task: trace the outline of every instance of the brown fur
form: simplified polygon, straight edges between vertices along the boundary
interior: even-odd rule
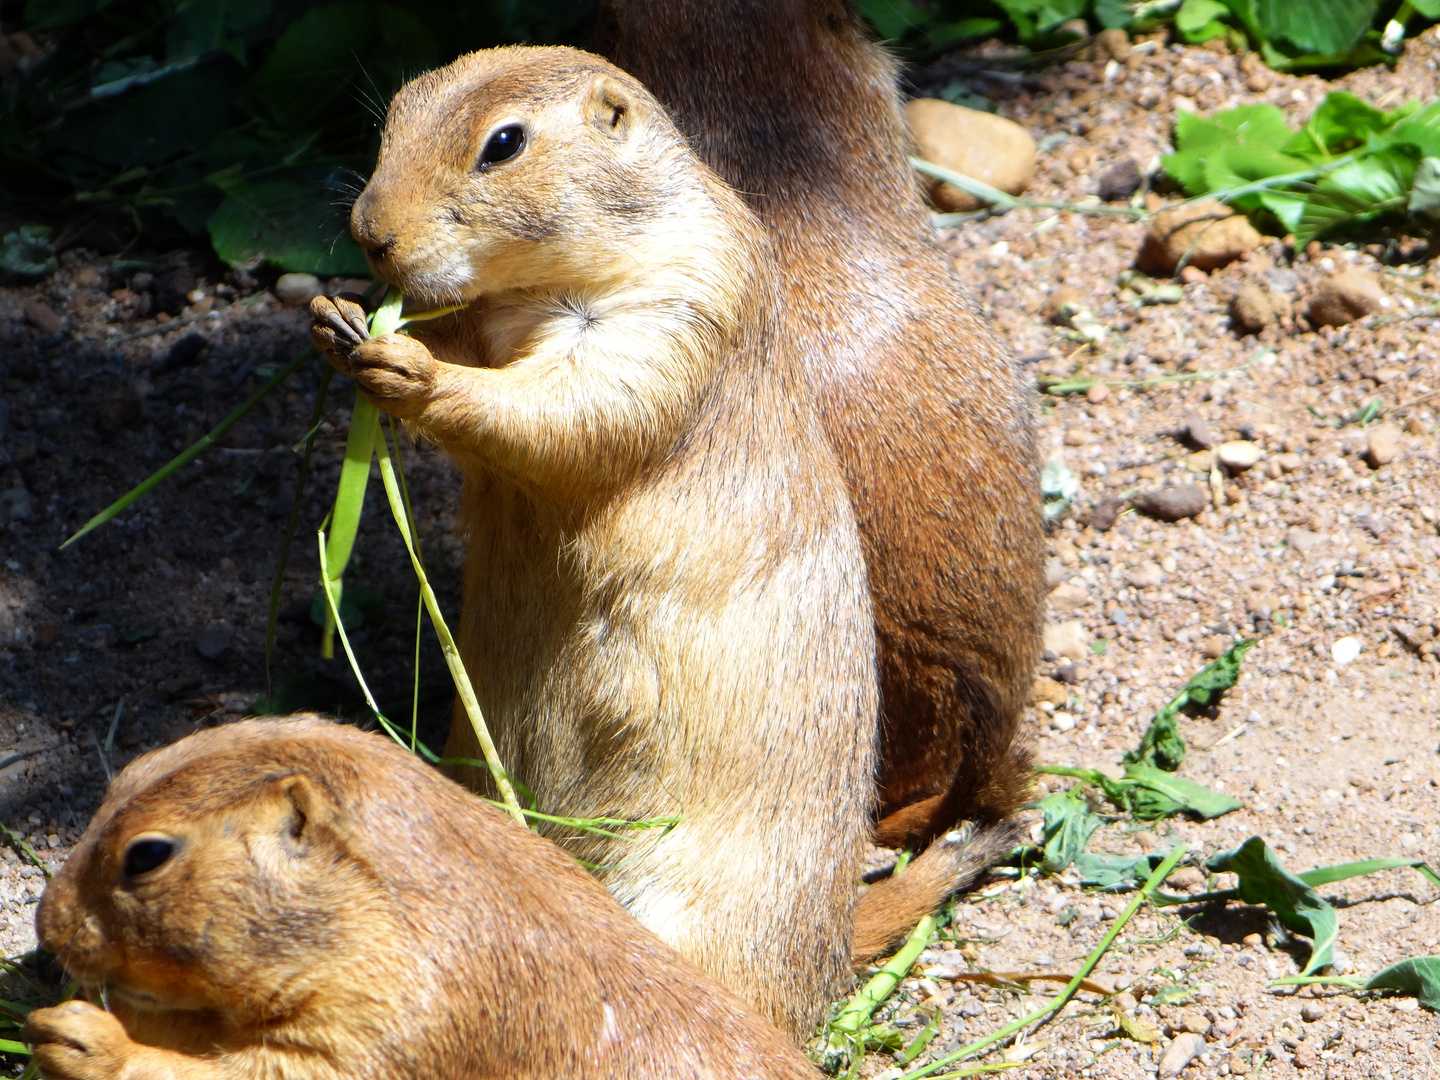
[[[581,836],[570,850],[601,867],[602,880],[641,922],[796,1037],[806,1036],[849,961],[847,945],[870,802],[876,708],[873,627],[858,537],[842,481],[814,418],[796,355],[776,333],[778,286],[765,232],[740,199],[697,161],[648,93],[604,61],[572,50],[507,49],[472,55],[409,83],[391,106],[376,172],[353,210],[352,227],[378,274],[426,306],[466,302],[462,315],[407,336],[365,341],[343,308],[316,301],[315,340],[384,408],[408,420],[452,454],[466,472],[461,518],[469,540],[458,642],[505,767],[537,793],[541,809],[560,816],[683,817],[669,835],[644,834],[635,845]],[[530,126],[526,150],[483,173],[473,167],[489,132],[514,121]],[[481,756],[463,714],[451,730],[449,757]]]
[[[25,1034],[49,1080],[233,1080],[445,1077],[466,1080],[805,1078],[820,1075],[781,1035],[629,917],[596,881],[563,853],[378,736],[314,719],[247,722],[201,732],[127,766],[36,911],[40,939],[95,996],[107,995],[113,1015],[81,1000],[31,1013]],[[137,837],[170,840],[175,853],[157,868],[131,878],[123,872],[128,847]]]
[[[1017,732],[1040,642],[1043,550],[1032,406],[1004,349],[959,285],[935,237],[906,157],[908,139],[891,60],[871,42],[844,0],[605,0],[596,47],[649,86],[709,165],[748,197],[774,237],[785,291],[786,332],[797,341],[830,443],[835,447],[856,508],[876,613],[882,703],[878,837],[886,843],[925,842],[965,818],[986,825],[1005,820],[1027,797],[1029,756]],[[957,854],[952,883],[965,878]],[[861,904],[882,902],[874,891]]]

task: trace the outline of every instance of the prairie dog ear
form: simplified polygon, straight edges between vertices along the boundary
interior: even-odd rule
[[[625,140],[644,106],[631,90],[612,77],[600,75],[592,83],[586,119],[595,127],[617,141]]]
[[[277,779],[275,790],[277,808],[276,833],[281,845],[295,855],[303,855],[327,839],[342,840],[345,831],[343,827],[344,813],[324,789],[309,777],[302,774],[292,774]]]

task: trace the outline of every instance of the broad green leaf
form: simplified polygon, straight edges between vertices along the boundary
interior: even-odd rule
[[[1440,957],[1429,956],[1405,960],[1383,969],[1365,983],[1363,990],[1392,990],[1417,997],[1421,1005],[1432,1011],[1440,1011]]]
[[[1095,16],[1105,29],[1127,29],[1134,20],[1134,15],[1123,0],[1096,0],[1094,11]],[[1434,1],[1440,4],[1440,0]]]
[[[1175,128],[1176,152],[1162,159],[1165,170],[1195,196],[1211,190],[1205,175],[1206,160],[1223,155],[1228,148],[1238,145],[1262,148],[1271,151],[1291,138],[1293,133],[1285,122],[1283,113],[1276,106],[1261,104],[1239,107],[1221,112],[1207,119],[1182,110],[1177,116]],[[1294,171],[1291,167],[1279,172]]]
[[[1321,55],[1342,53],[1356,44],[1374,20],[1379,0],[1252,0],[1256,23],[1265,38],[1281,40],[1300,52]]]
[[[1147,999],[1151,1005],[1176,1005],[1183,1004],[1190,1000],[1193,990],[1189,987],[1179,984],[1171,984],[1160,988]]]
[[[1233,851],[1219,853],[1208,860],[1207,867],[1213,872],[1232,872],[1238,876],[1238,894],[1244,902],[1264,906],[1273,911],[1286,929],[1312,938],[1312,953],[1301,975],[1307,975],[1331,962],[1333,945],[1338,932],[1338,917],[1332,906],[1322,899],[1303,880],[1286,870],[1262,838],[1255,836]]]
[[[1215,20],[1230,15],[1229,8],[1218,0],[1185,0],[1175,15],[1175,27],[1190,43],[1201,43],[1224,32],[1224,26]]]
[[[1413,214],[1433,218],[1440,218],[1440,157],[1425,157],[1420,162],[1414,175],[1412,187],[1407,209]]]
[[[1292,135],[1283,147],[1284,152],[1302,154],[1337,155],[1363,144],[1369,136],[1391,125],[1393,121],[1384,113],[1345,91],[1333,91],[1318,105],[1298,134]]]
[[[249,92],[281,127],[295,128],[321,115],[327,105],[345,92],[356,69],[357,59],[368,54],[373,32],[372,5],[337,2],[314,7],[290,24],[277,41],[266,61],[249,84]]]
[[[1297,233],[1306,207],[1306,199],[1302,196],[1289,194],[1279,191],[1272,190],[1258,193],[1256,197],[1259,204],[1277,217],[1288,232]]]
[[[283,270],[309,272],[323,277],[367,274],[365,256],[349,235],[346,222],[323,187],[318,182],[286,181],[251,182],[242,178],[217,174],[209,181],[225,193],[224,200],[206,223],[217,254],[232,265],[251,267],[263,261]]]
[[[1316,184],[1318,190],[1342,191],[1367,209],[1379,209],[1379,204],[1403,199],[1410,188],[1417,162],[1398,147],[1381,152],[1365,155],[1354,162],[1337,168]]]
[[[1410,0],[1410,6],[1426,18],[1431,19],[1440,19],[1440,0]]]
[[[1150,818],[1166,816],[1181,810],[1192,813],[1208,820],[1242,808],[1244,803],[1229,796],[1188,780],[1182,779],[1167,771],[1139,764],[1126,765],[1124,780],[1132,782],[1152,797],[1147,807],[1144,796],[1137,800],[1136,816]],[[1152,806],[1157,810],[1165,807],[1162,813],[1145,811]],[[1176,809],[1169,809],[1166,804],[1173,804]]]
[[[1043,854],[1042,869],[1048,873],[1058,873],[1073,862],[1084,850],[1091,836],[1104,823],[1104,819],[1092,812],[1082,790],[1082,786],[1078,784],[1066,791],[1048,794],[1035,804],[1043,813]]]

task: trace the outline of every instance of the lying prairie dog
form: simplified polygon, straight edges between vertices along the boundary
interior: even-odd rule
[[[334,1080],[432,1077],[521,1080],[818,1079],[819,1074],[785,1037],[631,919],[591,876],[561,852],[380,736],[311,717],[212,728],[139,758],[124,770],[37,909],[38,937],[95,996],[105,995],[112,1013],[80,999],[31,1013],[24,1034],[48,1080]]]
[[[644,88],[606,62],[577,50],[510,48],[472,54],[406,85],[390,107],[376,171],[353,209],[352,228],[378,275],[423,306],[469,305],[414,332],[368,340],[358,308],[322,299],[313,303],[315,342],[377,403],[447,449],[466,474],[460,518],[469,541],[458,642],[504,767],[537,794],[541,810],[566,817],[682,818],[672,831],[631,844],[587,835],[568,849],[599,867],[602,881],[640,922],[797,1038],[808,1037],[835,984],[847,975],[856,886],[870,810],[877,706],[873,628],[860,545],[844,488],[812,410],[793,347],[776,333],[778,288],[768,240],[743,201],[698,161]],[[463,714],[452,729],[447,757],[481,756]]]

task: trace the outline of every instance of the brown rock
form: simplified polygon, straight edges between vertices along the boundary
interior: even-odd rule
[[[1087,390],[1085,396],[1087,401],[1092,404],[1100,404],[1109,398],[1109,387],[1104,383],[1096,383]]]
[[[1225,653],[1230,646],[1230,641],[1221,635],[1213,635],[1206,638],[1202,644],[1202,654],[1209,660],[1217,659]]]
[[[1195,409],[1187,409],[1184,415],[1186,427],[1185,434],[1192,443],[1202,449],[1208,449],[1218,445],[1220,441],[1203,417]]]
[[[1307,1069],[1320,1064],[1321,1060],[1318,1050],[1310,1043],[1306,1041],[1298,1044],[1293,1052],[1293,1064],[1300,1069]]]
[[[1091,599],[1089,591],[1080,586],[1067,583],[1062,583],[1051,592],[1049,602],[1052,610],[1058,613],[1069,615],[1089,605]]]
[[[1209,506],[1209,497],[1204,488],[1193,484],[1186,484],[1146,492],[1137,498],[1135,505],[1143,512],[1164,521],[1176,521],[1196,516]]]
[[[1160,1062],[1158,1074],[1161,1077],[1177,1076],[1191,1061],[1203,1051],[1206,1042],[1201,1036],[1190,1032],[1186,1032],[1177,1036],[1167,1048]]]
[[[1321,283],[1309,307],[1308,316],[1311,322],[1318,326],[1340,326],[1379,312],[1391,306],[1391,301],[1385,296],[1376,275],[1356,269],[1345,269],[1331,276]]]
[[[1057,706],[1063,706],[1069,699],[1069,691],[1064,684],[1047,676],[1038,676],[1033,684],[1029,697],[1029,704],[1036,705],[1048,703]]]
[[[1207,199],[1177,206],[1157,213],[1152,221],[1137,260],[1138,269],[1153,274],[1173,275],[1182,260],[1198,269],[1209,270],[1224,266],[1259,246],[1262,238],[1245,217],[1236,214],[1234,210],[1214,200]]]
[[[63,322],[62,317],[38,298],[32,297],[24,301],[23,312],[26,320],[39,331],[46,334],[51,334],[61,329]]]
[[[1398,431],[1387,425],[1378,425],[1367,430],[1367,443],[1366,460],[1372,468],[1378,469],[1395,460],[1399,454]]]
[[[1102,60],[1113,59],[1122,63],[1130,58],[1133,50],[1127,32],[1120,28],[1104,29],[1096,35],[1091,46],[1097,58]]]
[[[921,156],[932,163],[963,174],[1013,195],[1021,194],[1033,180],[1036,158],[1036,144],[1025,128],[1010,120],[977,110],[967,109],[938,99],[920,98],[908,103],[905,110]],[[930,196],[936,206],[946,211],[967,211],[982,206],[980,201],[950,185],[930,182]]]
[[[1260,459],[1263,452],[1256,443],[1245,440],[1232,440],[1220,444],[1215,450],[1216,455],[1221,463],[1233,471],[1243,471],[1253,467]]]
[[[1101,532],[1107,531],[1115,524],[1122,505],[1118,497],[1108,493],[1099,500],[1091,511],[1087,523],[1089,527]]]
[[[1167,880],[1166,884],[1172,888],[1184,891],[1203,887],[1205,883],[1205,876],[1198,868],[1191,866],[1184,866],[1172,873]]]
[[[1240,285],[1230,303],[1230,314],[1232,321],[1236,327],[1246,333],[1254,334],[1259,332],[1276,321],[1277,313],[1267,289],[1257,283],[1247,281]]]
[[[1202,1036],[1209,1034],[1212,1025],[1210,1021],[1204,1014],[1194,1010],[1187,1010],[1181,1016],[1181,1026],[1185,1031]]]
[[[1142,178],[1134,159],[1126,158],[1111,167],[1101,174],[1097,181],[1097,193],[1104,202],[1126,202],[1140,189]]]

